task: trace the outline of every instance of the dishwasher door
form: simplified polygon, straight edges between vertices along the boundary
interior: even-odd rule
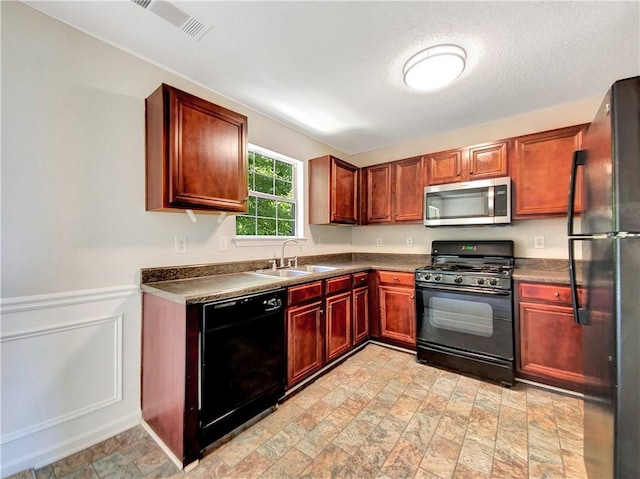
[[[261,412],[274,405],[284,394],[286,374],[285,319],[286,289],[279,290],[210,303],[203,306],[200,352],[200,400],[199,407],[200,429],[200,450]]]

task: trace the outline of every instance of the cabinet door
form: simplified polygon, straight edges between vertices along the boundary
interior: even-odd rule
[[[240,212],[246,212],[248,191],[247,184],[247,118],[241,115],[166,85],[162,85],[146,101],[147,165],[147,210],[182,208]]]
[[[459,149],[430,154],[424,157],[426,162],[428,184],[432,185],[457,182],[462,181],[463,155],[463,150]]]
[[[348,292],[332,296],[326,298],[326,357],[328,362],[348,351],[352,346],[351,321],[352,318],[351,313],[352,294],[349,290]]]
[[[420,157],[398,161],[393,163],[394,177],[393,199],[394,207],[394,216],[393,221],[397,222],[410,221],[419,221],[423,219],[423,191],[424,187],[423,178],[423,159]]]
[[[359,169],[352,165],[330,155],[309,160],[309,178],[308,182],[309,192],[309,224],[356,224],[358,220],[359,206]]]
[[[353,343],[358,344],[367,338],[369,334],[369,317],[368,310],[369,294],[368,287],[362,287],[353,290]]]
[[[380,321],[380,337],[400,342],[409,347],[415,348],[416,340],[415,327],[416,319],[414,290],[404,287],[380,285],[378,289],[379,295]]]
[[[507,148],[507,141],[504,142],[485,144],[473,146],[468,148],[467,153],[469,180],[473,180],[506,176],[508,173]]]
[[[331,185],[331,223],[338,223],[357,224],[358,200],[358,168],[343,161],[334,158],[332,162]]]
[[[366,195],[365,202],[366,206],[365,210],[366,212],[365,223],[386,223],[391,222],[392,194],[391,163],[369,167],[364,170]]]
[[[321,368],[324,363],[323,352],[324,338],[322,324],[322,302],[318,301],[304,306],[290,308],[287,314],[288,332],[288,386],[290,387]]]
[[[583,367],[582,328],[573,321],[573,311],[571,306],[562,306],[551,304],[528,302],[519,302],[519,356],[517,360],[517,370],[520,376],[555,386],[580,391],[584,382]]]
[[[568,189],[573,153],[576,149],[580,149],[583,129],[583,124],[573,127],[539,133],[516,138],[513,144],[513,150],[515,185],[515,209],[514,216],[524,218],[531,216],[561,216],[567,214],[568,204]],[[578,184],[576,203],[576,211],[580,211],[581,201],[579,193],[581,189]]]

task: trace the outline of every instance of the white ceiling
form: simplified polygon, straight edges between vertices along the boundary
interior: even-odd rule
[[[86,32],[179,73],[241,103],[308,134],[346,153],[353,154],[604,94],[614,80],[640,74],[640,2],[555,2],[429,2],[361,1],[351,2],[317,1],[304,2],[172,1],[175,6],[213,28],[198,42],[162,18],[127,0],[109,1],[25,1],[28,5]],[[403,62],[423,48],[443,43],[457,43],[467,51],[467,68],[454,84],[437,92],[412,92],[402,81]]]

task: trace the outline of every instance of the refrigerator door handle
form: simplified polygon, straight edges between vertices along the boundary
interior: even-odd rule
[[[569,254],[569,267],[570,285],[573,308],[573,314],[575,323],[582,325],[588,325],[589,323],[588,310],[580,307],[579,303],[577,286],[574,247],[576,241],[580,241],[580,239],[573,238],[569,238],[568,250]]]
[[[568,208],[568,213],[567,218],[568,224],[567,226],[568,236],[572,236],[576,235],[574,232],[574,219],[575,213],[574,209],[575,193],[577,181],[577,167],[585,165],[587,156],[587,150],[576,150],[573,155],[571,172],[569,189]]]

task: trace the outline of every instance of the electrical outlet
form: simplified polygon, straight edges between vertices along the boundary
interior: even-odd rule
[[[407,237],[406,240],[406,246],[408,247],[412,247],[413,245],[413,238],[411,237]]]
[[[376,240],[376,245],[377,247],[381,247],[382,245],[382,239],[381,237],[377,237]]]
[[[186,236],[182,236],[180,237],[176,236],[174,240],[175,253],[178,254],[186,254],[187,252],[187,238]]]
[[[538,236],[534,236],[534,248],[537,249],[544,249],[545,247],[545,236],[541,235],[536,235]]]
[[[228,249],[228,237],[226,236],[220,236],[219,239],[218,251],[227,251]]]

